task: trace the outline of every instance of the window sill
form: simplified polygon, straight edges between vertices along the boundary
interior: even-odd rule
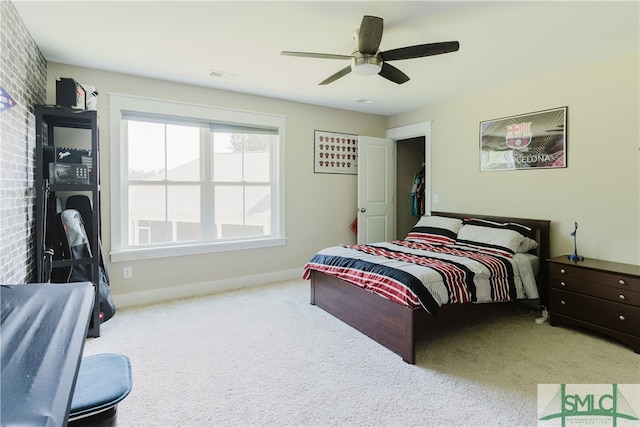
[[[272,238],[230,242],[197,244],[168,247],[151,247],[136,249],[119,250],[110,252],[110,260],[112,263],[172,257],[204,254],[209,253],[224,252],[272,247],[280,246],[284,246],[287,240],[284,236],[279,238]]]

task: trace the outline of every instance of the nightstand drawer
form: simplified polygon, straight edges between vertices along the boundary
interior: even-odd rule
[[[640,308],[618,303],[607,301],[592,297],[563,291],[553,288],[550,291],[550,312],[571,317],[602,326],[635,335],[640,337]]]
[[[564,264],[550,263],[550,274],[553,276],[559,276],[573,279],[601,284],[602,285],[611,286],[623,289],[629,289],[640,293],[640,278],[636,277],[628,276],[613,272],[606,272],[583,268],[579,266],[568,265]]]
[[[554,288],[592,296],[635,306],[640,308],[640,292],[634,292],[626,288],[622,287],[605,286],[566,277],[558,276],[550,276],[550,287]]]

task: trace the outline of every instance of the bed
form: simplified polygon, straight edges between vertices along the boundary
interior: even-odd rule
[[[405,362],[415,364],[415,337],[424,332],[481,316],[487,313],[503,310],[509,303],[524,301],[535,307],[546,304],[547,295],[545,290],[548,271],[545,260],[549,258],[549,233],[550,221],[544,220],[443,212],[432,212],[430,216],[422,217],[404,240],[327,248],[317,253],[304,267],[303,277],[310,280],[310,302],[341,320],[402,357]],[[531,272],[519,272],[523,256],[530,260]],[[487,226],[495,229],[487,238]],[[509,276],[494,280],[506,271]],[[427,292],[418,285],[429,287]],[[514,236],[514,230],[523,237]],[[498,267],[486,267],[498,263]],[[463,281],[465,286],[455,281]]]

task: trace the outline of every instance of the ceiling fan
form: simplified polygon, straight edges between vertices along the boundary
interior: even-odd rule
[[[390,61],[417,58],[459,51],[459,41],[454,41],[424,44],[399,48],[382,52],[378,49],[382,39],[383,27],[383,18],[365,15],[362,20],[360,28],[355,31],[354,36],[356,43],[356,50],[350,55],[287,51],[281,51],[282,55],[327,59],[350,59],[351,64],[322,81],[318,85],[326,85],[352,72],[361,75],[370,75],[377,74],[399,85],[410,80],[409,76],[387,62]]]

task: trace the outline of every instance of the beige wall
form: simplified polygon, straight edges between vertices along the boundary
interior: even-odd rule
[[[243,278],[260,277],[257,281],[279,272],[297,273],[305,262],[320,248],[335,244],[356,242],[348,226],[355,216],[356,176],[313,174],[313,130],[318,129],[383,137],[386,129],[432,120],[432,194],[439,194],[439,203],[431,205],[434,210],[542,218],[552,220],[552,255],[573,252],[571,233],[574,221],[579,221],[578,248],[583,256],[640,264],[640,250],[639,55],[632,56],[556,74],[471,96],[441,105],[387,118],[241,94],[52,63],[48,67],[48,102],[55,103],[55,77],[72,77],[82,83],[94,86],[100,91],[98,106],[100,119],[102,159],[103,247],[106,254],[110,251],[108,92],[113,92],[275,114],[287,115],[286,168],[286,246],[276,248],[108,264],[115,301],[127,304],[147,301],[155,294],[158,299],[215,289],[217,284],[229,282],[233,288],[241,285]],[[568,167],[563,169],[496,172],[479,172],[479,121],[552,108],[568,106]],[[120,278],[123,265],[133,265],[135,278],[125,281]]]
[[[215,289],[219,284],[223,287],[236,287],[242,284],[237,282],[237,277],[275,277],[268,274],[285,271],[298,277],[305,262],[318,250],[324,247],[344,243],[355,243],[355,237],[348,227],[354,218],[356,210],[356,177],[351,175],[313,174],[313,138],[315,129],[375,136],[385,136],[385,117],[332,109],[268,98],[228,92],[52,63],[48,63],[48,103],[55,103],[55,77],[71,77],[83,84],[95,86],[100,93],[98,100],[101,158],[103,249],[106,255],[110,249],[110,225],[109,126],[108,93],[112,92],[258,112],[283,115],[287,117],[287,129],[285,159],[286,245],[282,247],[121,263],[108,263],[112,292],[122,304],[149,301],[149,291],[154,291],[158,299]],[[133,266],[133,280],[122,280],[122,268],[125,264]],[[143,297],[135,298],[124,294],[147,293]],[[171,291],[171,287],[184,287],[179,291]]]
[[[432,119],[432,194],[439,194],[439,203],[431,205],[433,210],[491,214],[548,219],[552,221],[552,256],[573,252],[573,241],[570,235],[575,221],[579,222],[578,251],[583,256],[636,264],[640,264],[640,120],[639,54],[556,74],[482,93],[430,108],[390,117],[387,124],[390,128]],[[479,122],[486,120],[552,108],[568,106],[568,167],[560,169],[483,172],[479,171]]]

